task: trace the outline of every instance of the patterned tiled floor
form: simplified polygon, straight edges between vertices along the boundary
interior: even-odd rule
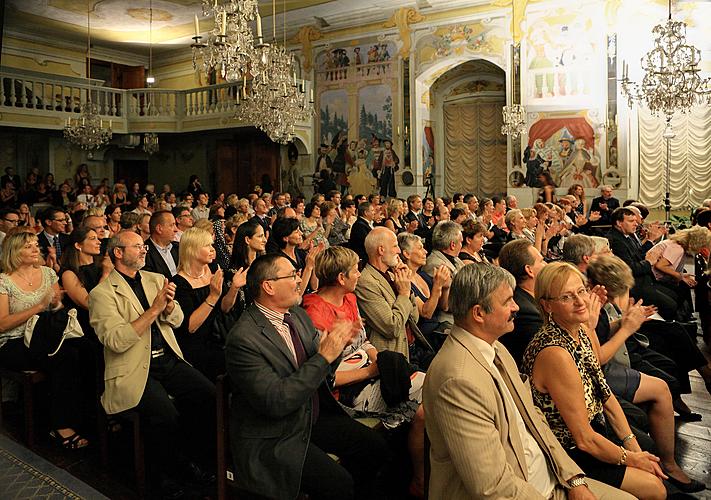
[[[8,439],[0,435],[0,499],[7,500],[11,499],[15,500],[28,499],[36,500],[65,499],[76,499],[89,498],[94,499],[105,498],[101,494],[55,466]]]

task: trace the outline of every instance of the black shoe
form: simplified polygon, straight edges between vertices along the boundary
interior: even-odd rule
[[[214,484],[216,481],[216,477],[214,473],[202,469],[195,463],[191,461],[184,465],[184,473],[183,477],[185,481],[198,486],[208,486]]]
[[[679,490],[684,493],[694,493],[702,491],[706,489],[706,485],[698,480],[691,479],[689,483],[685,483],[678,480],[668,475],[668,480],[673,486]]]
[[[677,411],[678,415],[674,418],[682,422],[697,422],[702,420],[702,415],[697,413],[691,412],[681,412]]]
[[[184,497],[185,493],[183,487],[180,483],[175,480],[171,478],[163,478],[160,482],[160,498],[164,500],[177,500]]]

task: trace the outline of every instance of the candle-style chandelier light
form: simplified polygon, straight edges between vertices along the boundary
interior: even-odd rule
[[[97,105],[92,102],[91,91],[89,87],[86,91],[86,102],[80,105],[80,116],[76,118],[67,118],[63,133],[65,139],[71,143],[85,150],[90,151],[98,148],[107,143],[112,138],[111,122],[109,119],[108,128],[105,128],[103,121],[99,115]],[[90,23],[91,3],[87,0],[87,79],[91,86],[91,30]]]
[[[623,62],[623,75],[621,81],[622,92],[631,108],[635,100],[646,106],[654,116],[664,114],[667,124],[667,128],[671,128],[671,120],[675,112],[687,113],[696,104],[709,104],[709,78],[700,78],[700,50],[686,42],[686,26],[684,22],[672,20],[671,0],[668,1],[668,18],[665,24],[656,25],[652,31],[654,38],[654,47],[640,60],[644,74],[641,84],[629,80],[628,65]]]
[[[657,25],[651,30],[654,36],[654,47],[640,60],[644,74],[641,84],[629,80],[629,67],[623,60],[622,78],[620,82],[623,96],[627,98],[629,108],[636,101],[647,107],[655,117],[663,113],[666,123],[662,138],[666,140],[665,193],[664,205],[666,214],[666,221],[670,221],[671,211],[670,186],[670,165],[671,147],[670,142],[675,136],[671,122],[675,112],[687,113],[694,105],[709,104],[711,93],[709,89],[709,78],[700,77],[700,50],[686,41],[686,26],[684,22],[672,20],[672,4],[668,1],[668,17],[666,23]]]
[[[265,42],[257,1],[251,0],[203,0],[203,15],[212,15],[215,20],[214,26],[203,41],[197,16],[195,16],[195,35],[191,46],[193,51],[193,64],[196,69],[201,68],[208,74],[214,71],[228,82],[242,81],[238,110],[235,115],[236,119],[250,123],[264,131],[274,142],[287,143],[293,139],[295,123],[310,119],[314,113],[312,92],[311,98],[307,98],[305,82],[297,80],[294,57],[286,48],[286,28],[284,24],[284,43],[282,47],[277,43],[276,24],[276,1],[272,1],[273,40],[269,43]],[[256,23],[256,34],[252,34],[251,21]]]
[[[150,89],[154,83],[155,85],[155,78],[152,71],[152,25],[153,19],[152,0],[149,0],[149,71],[146,80],[147,85]],[[151,155],[159,151],[159,139],[156,133],[148,132],[144,134],[143,141],[143,149],[147,154]],[[151,116],[154,112],[154,109],[152,101],[152,92],[147,92],[146,113]]]
[[[501,134],[510,136],[512,140],[518,138],[525,128],[526,124],[526,113],[524,107],[520,104],[516,103],[517,92],[516,81],[516,75],[518,68],[518,52],[519,44],[516,35],[516,31],[515,0],[512,0],[512,44],[510,50],[511,88],[510,87],[511,104],[507,105],[502,108],[502,114],[503,124],[501,128]]]

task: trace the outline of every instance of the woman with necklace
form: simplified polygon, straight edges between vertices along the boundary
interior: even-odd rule
[[[600,349],[596,336],[592,333],[591,314],[596,322],[601,307],[599,296],[588,292],[582,273],[570,263],[558,262],[546,265],[538,274],[535,283],[535,298],[544,316],[544,324],[535,335],[525,350],[521,370],[530,377],[533,400],[543,413],[551,429],[568,454],[581,468],[587,476],[623,490],[639,498],[651,499],[666,498],[666,490],[661,480],[666,478],[659,464],[659,458],[641,449],[616,398],[612,394],[599,365]]]
[[[190,228],[184,232],[181,238],[178,272],[172,279],[176,286],[175,299],[181,306],[185,319],[180,327],[175,330],[176,338],[187,361],[214,382],[218,375],[225,373],[224,339],[215,334],[215,321],[226,320],[217,316],[228,315],[231,324],[244,308],[244,296],[239,292],[246,282],[246,269],[237,269],[230,283],[226,283],[222,269],[216,267],[214,273],[210,266],[216,257],[212,235],[207,231],[197,228]]]
[[[42,370],[48,374],[51,395],[50,416],[52,430],[50,434],[57,444],[67,449],[78,449],[88,445],[88,441],[78,434],[76,430],[81,421],[80,388],[79,370],[77,364],[77,353],[73,346],[73,340],[66,340],[57,354],[51,357],[37,358],[24,343],[24,332],[26,323],[31,317],[49,309],[57,309],[62,307],[61,301],[62,295],[55,272],[50,268],[40,265],[41,259],[37,236],[30,230],[20,230],[6,236],[0,261],[1,272],[0,277],[0,366],[13,371]]]

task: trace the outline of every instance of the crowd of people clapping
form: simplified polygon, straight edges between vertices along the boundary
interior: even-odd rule
[[[181,194],[166,185],[157,193],[154,185],[94,183],[83,164],[73,178],[56,187],[53,177],[32,171],[23,184],[10,168],[2,179],[0,218],[0,366],[14,370],[39,369],[49,374],[52,436],[61,447],[75,449],[91,445],[86,409],[99,397],[108,416],[136,409],[146,421],[149,451],[159,465],[157,486],[165,496],[180,497],[186,480],[208,485],[214,480],[214,382],[226,373],[232,386],[232,449],[238,486],[254,498],[292,498],[300,491],[324,498],[385,498],[392,492],[386,477],[398,455],[381,433],[407,426],[408,493],[418,498],[425,495],[424,427],[432,439],[430,498],[501,497],[519,482],[549,498],[558,489],[598,494],[597,481],[642,498],[664,498],[663,478],[685,493],[705,488],[689,478],[674,459],[674,411],[683,420],[699,419],[681,399],[690,391],[688,372],[697,370],[711,391],[711,368],[696,346],[691,290],[698,278],[684,272],[685,255],[709,257],[711,208],[696,211],[696,226],[670,234],[663,224],[643,222],[650,211],[633,200],[621,205],[607,185],[589,205],[581,188],[555,200],[521,208],[513,195],[480,199],[472,193],[426,199],[414,194],[405,200],[332,191],[306,200],[286,192],[250,192],[246,197],[206,192],[195,175]],[[24,340],[30,318],[62,310],[76,310],[83,337],[65,341],[55,356],[37,355]],[[519,414],[507,417],[526,453],[491,444],[469,447],[494,420],[499,433],[506,433],[496,412],[515,403]],[[494,351],[479,387],[449,385],[461,375],[449,360],[463,344],[479,362]],[[530,390],[516,383],[504,391],[492,370],[497,357],[505,358],[496,373],[522,372],[531,380]],[[352,417],[379,418],[385,431],[366,428]],[[498,397],[478,393],[491,385]],[[334,462],[325,453],[338,454],[342,462]],[[190,422],[189,439],[181,426]],[[528,413],[534,403],[542,414]]]

